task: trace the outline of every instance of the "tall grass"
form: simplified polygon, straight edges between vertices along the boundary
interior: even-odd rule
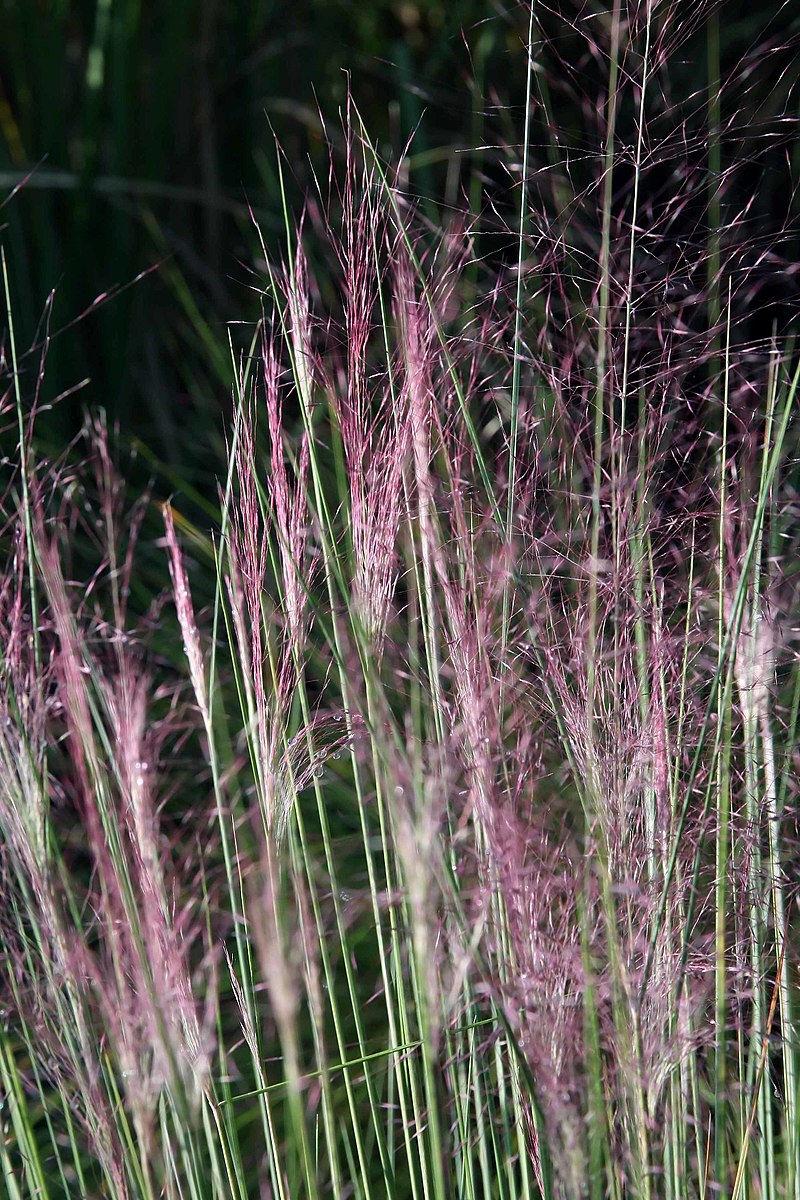
[[[105,422],[89,421],[79,451],[37,462],[30,451],[37,396],[27,404],[10,323],[3,417],[18,445],[5,497],[0,721],[4,1003],[0,1040],[3,1179],[10,1197],[407,1197],[417,1199],[796,1197],[799,1184],[795,752],[800,690],[796,641],[797,393],[800,371],[788,336],[753,337],[751,319],[766,273],[792,274],[724,198],[737,148],[722,136],[731,97],[713,71],[694,112],[670,102],[669,67],[690,27],[680,7],[615,3],[608,15],[566,26],[607,69],[605,95],[588,105],[575,171],[555,125],[559,87],[577,87],[579,57],[545,85],[535,67],[544,32],[535,9],[527,23],[528,93],[511,234],[500,210],[486,218],[480,245],[514,246],[482,268],[464,223],[430,231],[373,145],[353,103],[344,122],[345,157],[296,223],[285,207],[285,258],[267,260],[262,317],[234,368],[234,411],[213,534],[199,528],[186,496],[128,501]],[[339,290],[322,293],[308,265],[307,245],[332,263]],[[708,184],[709,146],[721,191]],[[552,138],[540,171],[538,137]]]

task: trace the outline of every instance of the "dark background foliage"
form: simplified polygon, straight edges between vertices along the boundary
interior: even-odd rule
[[[260,249],[250,205],[272,251],[280,252],[283,224],[275,138],[281,147],[288,199],[295,215],[317,175],[325,192],[329,147],[341,142],[341,114],[349,86],[373,140],[388,161],[403,162],[402,181],[420,200],[421,217],[440,227],[462,209],[485,235],[475,246],[490,271],[514,241],[502,229],[513,222],[525,77],[526,10],[494,0],[369,0],[248,1],[194,0],[0,0],[0,187],[7,200],[0,213],[19,347],[37,346],[50,324],[46,401],[89,381],[42,416],[38,428],[45,449],[64,445],[79,426],[84,405],[103,406],[124,435],[143,439],[159,459],[198,477],[217,456],[230,385],[229,323],[257,317]],[[728,0],[713,11],[695,3],[670,6],[673,27],[683,31],[670,62],[668,104],[684,106],[687,129],[703,137],[707,120],[709,40],[719,39],[723,172],[734,146],[739,168],[725,194],[723,218],[743,213],[754,231],[777,242],[782,259],[796,261],[796,196],[800,154],[789,133],[798,113],[796,7],[776,0],[762,6]],[[604,47],[593,53],[583,31],[589,10],[571,2],[537,9],[536,69],[539,86],[533,129],[533,169],[546,167],[554,146],[570,157],[569,187],[573,195],[597,178],[596,148],[586,146],[587,123],[600,129]],[[759,333],[786,323],[794,308],[794,275],[766,269],[758,289]],[[29,392],[39,357],[37,350],[23,360]],[[621,112],[620,137],[632,136],[633,112]]]

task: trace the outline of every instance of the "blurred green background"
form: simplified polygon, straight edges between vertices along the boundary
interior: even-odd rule
[[[395,163],[413,134],[405,178],[426,219],[439,226],[457,209],[480,210],[501,229],[504,204],[511,215],[523,117],[527,9],[497,0],[295,0],[0,0],[0,227],[9,266],[18,347],[40,344],[48,295],[54,288],[45,394],[50,400],[87,379],[90,383],[43,415],[38,428],[45,447],[62,445],[78,430],[84,406],[103,406],[125,434],[144,439],[158,457],[200,478],[208,463],[217,462],[231,380],[228,323],[257,317],[260,250],[247,205],[252,205],[271,251],[280,252],[283,225],[274,139],[283,147],[291,209],[297,214],[316,173],[327,180],[328,142],[341,141],[341,114],[349,77],[354,98],[379,151]],[[748,218],[761,230],[782,230],[782,254],[796,258],[797,149],[787,154],[787,138],[758,147],[758,130],[798,118],[797,57],[800,16],[795,6],[774,0],[764,8],[730,0],[717,7],[721,72],[734,78],[746,59],[748,72],[724,116],[751,145],[752,160],[737,146],[744,167],[726,201],[731,211],[755,194]],[[533,123],[534,167],[552,160],[556,124],[559,147],[583,148],[605,68],[581,34],[579,5],[542,6],[536,77],[549,87],[550,119]],[[686,101],[690,120],[703,121],[710,23],[702,4],[655,5],[659,20],[681,31],[670,68],[671,103]],[[782,275],[764,302],[767,327],[792,287]],[[590,183],[597,161],[573,155],[571,188]],[[29,394],[38,368],[38,349],[22,360]],[[502,253],[502,237],[480,247],[483,254]]]
[[[251,267],[261,256],[248,205],[277,253],[283,228],[274,137],[283,148],[290,203],[297,214],[315,171],[327,178],[327,138],[339,139],[349,71],[355,98],[381,151],[395,157],[418,125],[408,183],[422,193],[456,203],[467,167],[459,156],[475,132],[474,65],[499,54],[516,31],[511,17],[499,17],[481,0],[453,5],[438,0],[350,2],[261,0],[3,0],[0,51],[0,183],[3,197],[29,172],[29,180],[0,211],[2,237],[9,263],[18,346],[24,350],[38,338],[49,291],[55,289],[51,332],[72,326],[54,338],[48,353],[47,394],[51,398],[89,376],[89,387],[59,403],[40,423],[40,431],[61,442],[76,430],[83,406],[101,404],[126,429],[144,438],[174,462],[196,452],[199,428],[219,436],[231,379],[227,322],[252,319],[258,310]],[[101,294],[123,291],[73,324]],[[159,269],[133,284],[138,274],[157,264]]]

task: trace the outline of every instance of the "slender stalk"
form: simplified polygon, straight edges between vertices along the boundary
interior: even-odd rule
[[[715,976],[714,1146],[715,1180],[723,1189],[727,1183],[727,1017],[727,881],[729,866],[730,828],[730,784],[731,716],[728,690],[717,692],[717,720],[721,749],[716,758],[715,931]],[[718,578],[717,662],[722,665],[726,633],[725,622],[727,561],[725,549],[729,518],[727,509],[728,433],[730,361],[730,294],[729,290],[726,360],[719,473],[720,493],[718,536]]]
[[[528,219],[528,177],[530,169],[530,134],[532,109],[533,41],[536,0],[530,0],[526,55],[525,116],[523,138],[523,149],[518,226],[511,393],[511,409],[508,460],[508,487],[505,520],[505,535],[510,554],[514,536],[514,511],[516,500],[517,465],[519,438],[523,343],[523,274],[526,226]],[[501,629],[501,659],[505,657],[510,616],[511,582],[508,575],[503,590]]]

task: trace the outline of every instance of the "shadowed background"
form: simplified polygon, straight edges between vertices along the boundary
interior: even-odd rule
[[[230,391],[229,323],[258,317],[261,251],[248,206],[252,207],[270,251],[279,253],[284,228],[275,139],[282,147],[288,203],[295,216],[317,173],[325,193],[330,142],[336,145],[348,82],[369,133],[385,158],[397,164],[410,140],[401,178],[437,227],[459,209],[496,234],[475,247],[488,262],[514,240],[497,235],[505,215],[512,226],[525,70],[525,8],[486,0],[375,0],[363,5],[323,0],[226,4],[213,0],[145,4],[139,0],[2,0],[0,51],[0,195],[27,181],[0,209],[19,349],[41,340],[48,295],[55,288],[44,401],[89,381],[39,420],[38,433],[45,451],[60,448],[79,429],[84,406],[102,406],[124,434],[143,439],[159,459],[198,479],[219,459],[223,413]],[[796,40],[800,21],[786,2],[755,6],[730,0],[707,18],[696,3],[675,12],[693,28],[670,72],[673,93],[703,123],[710,43],[718,39],[721,81],[735,76],[748,56],[746,86],[736,83],[736,112],[721,110],[722,129],[747,130],[754,149],[752,167],[739,170],[724,200],[732,213],[752,199],[748,217],[759,230],[784,231],[786,258],[796,259],[797,148],[758,143],[758,131],[798,114]],[[559,58],[575,72],[581,86],[557,90],[547,119],[538,103],[532,129],[534,170],[547,162],[547,143],[579,140],[588,96],[600,94],[605,65],[589,57],[568,21],[581,21],[577,4],[537,13],[549,43],[537,42],[537,78],[559,77]],[[794,296],[782,277],[759,300],[764,333]],[[574,154],[570,186],[585,186],[597,164]],[[28,393],[35,377],[38,350],[23,361]],[[753,63],[755,45],[778,48]],[[622,113],[619,127],[630,132],[633,113]]]

